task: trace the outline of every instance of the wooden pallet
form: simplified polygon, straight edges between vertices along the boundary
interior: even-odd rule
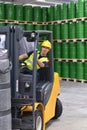
[[[61,61],[70,62],[70,61],[73,62],[87,62],[87,59],[76,59],[64,58],[54,58],[54,62],[55,61],[63,62]]]

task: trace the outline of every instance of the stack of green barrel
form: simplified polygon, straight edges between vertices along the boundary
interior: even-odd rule
[[[85,6],[85,0],[78,0],[78,2],[76,4],[76,18],[84,17],[84,12],[85,8],[84,4]]]
[[[62,73],[61,68],[61,62],[55,61],[54,64],[54,71],[58,73],[59,73],[60,77],[61,75],[61,71]]]
[[[76,58],[79,59],[84,59],[85,57],[85,46],[84,42],[77,42],[76,45]]]
[[[75,59],[76,57],[76,43],[72,42],[70,42],[69,44],[68,42],[68,46],[69,52],[68,50],[68,55],[70,59]]]
[[[42,8],[40,6],[36,6],[34,7],[33,8],[33,21],[38,22],[42,22]]]
[[[61,44],[61,53],[62,53],[61,57],[64,58],[68,58],[68,47],[69,43],[64,42],[62,43]]]
[[[55,21],[56,20],[60,20],[60,14],[61,12],[60,11],[61,7],[60,9],[61,5],[55,5],[57,6],[53,6],[53,20]]]
[[[47,21],[50,21],[48,22],[53,21],[53,8],[55,7],[51,6],[47,8]]]
[[[23,15],[24,21],[32,22],[34,18],[33,17],[33,7],[29,5],[24,5],[23,8]],[[33,24],[26,24],[25,27],[26,30],[34,30],[34,28]]]
[[[59,40],[60,38],[60,24],[54,24],[52,29],[51,30],[53,29],[53,39],[55,40]]]
[[[55,42],[53,44],[54,58],[61,58],[61,43]]]
[[[60,18],[62,20],[67,19],[67,5],[68,4],[64,3],[62,5],[61,3],[60,14],[61,15]]]
[[[15,5],[12,3],[5,3],[5,19],[10,20],[14,20],[15,18],[15,14],[16,16],[15,11]]]
[[[85,0],[85,8],[84,6],[85,9],[84,16],[87,17],[87,0]]]
[[[84,22],[80,21],[77,21],[76,24],[76,38],[84,38]]]
[[[71,2],[69,3],[67,9],[68,7],[67,11],[68,9],[68,13],[67,18],[70,19],[75,18],[75,12],[76,14],[75,9],[75,3],[73,2]]]
[[[5,15],[4,4],[3,2],[0,2],[0,19],[5,19]],[[5,24],[1,22],[0,21],[0,26],[4,26]]]
[[[68,32],[68,38],[70,39],[74,39],[75,37],[75,23],[71,22],[69,22],[68,25],[68,30],[69,34]]]
[[[60,38],[63,39],[68,39],[68,24],[66,23],[61,23],[60,28],[61,32],[60,30]]]

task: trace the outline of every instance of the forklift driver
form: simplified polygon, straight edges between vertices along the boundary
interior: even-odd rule
[[[49,58],[48,60],[47,55],[51,48],[52,47],[50,42],[48,40],[44,40],[46,41],[43,41],[41,45],[42,47],[41,53],[40,51],[37,51],[37,67],[36,65],[37,69],[37,77],[39,77],[38,69],[39,70],[41,68],[48,67],[49,65]],[[33,70],[32,72],[33,68],[33,51],[30,52],[26,54],[26,53],[19,56],[19,60],[22,61],[23,60],[25,61],[21,62],[21,68],[20,72],[25,74],[29,74],[32,75]]]

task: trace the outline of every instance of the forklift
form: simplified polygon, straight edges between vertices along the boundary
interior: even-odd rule
[[[26,31],[21,28],[22,27],[14,26],[5,26],[7,27],[2,27],[3,30],[9,30],[7,33],[9,32],[9,36],[10,36],[8,41],[10,46],[10,59],[12,63],[11,78],[11,104],[12,124],[12,130],[45,130],[47,122],[51,120],[52,119],[56,119],[61,116],[62,112],[63,109],[62,104],[59,98],[60,92],[60,82],[58,73],[54,72],[53,57],[53,46],[52,48],[47,56],[48,57],[50,61],[50,65],[48,67],[40,68],[39,70],[40,78],[38,82],[37,81],[37,71],[36,67],[37,61],[37,54],[38,48],[40,51],[41,45],[41,40],[45,39],[50,41],[52,44],[52,31],[42,30],[30,31]],[[30,46],[30,43],[33,47],[33,54],[34,52],[33,61],[33,73],[32,75],[26,74],[24,74],[20,72],[20,65],[19,56],[21,52],[22,54],[23,48],[22,44],[22,43],[19,42],[24,38],[26,38],[26,42],[27,46]],[[20,49],[20,45],[22,48],[22,49]]]

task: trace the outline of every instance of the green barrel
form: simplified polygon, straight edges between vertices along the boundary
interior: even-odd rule
[[[5,3],[5,19],[12,20],[16,19],[15,18],[15,5],[12,3]]]
[[[54,24],[53,27],[53,39],[57,39],[56,40],[60,39],[60,24]]]
[[[87,42],[85,42],[85,59],[87,59]]]
[[[76,14],[75,9],[75,2],[71,2],[69,3],[67,9],[68,7],[67,11],[68,10],[67,18],[70,19],[75,18],[75,12]]]
[[[51,6],[47,8],[47,21],[53,21],[53,7],[55,6]]]
[[[60,38],[63,39],[68,39],[68,24],[66,23],[62,23],[60,26]]]
[[[42,25],[34,25],[34,29],[37,30],[42,30]]]
[[[42,22],[47,22],[47,7],[43,7],[41,8],[42,12]]]
[[[77,62],[76,65],[76,78],[79,79],[84,79],[84,64],[81,62]]]
[[[60,20],[60,5],[55,5],[57,6],[53,6],[53,20],[55,21],[56,20]]]
[[[5,26],[5,23],[0,22],[0,27],[3,26]]]
[[[60,19],[62,20],[67,19],[67,5],[68,4],[64,3],[62,5],[61,3],[60,14],[61,14]]]
[[[76,78],[76,63],[74,62],[69,62],[69,77],[72,78]]]
[[[85,44],[82,42],[77,42],[76,45],[76,58],[79,59],[84,59],[85,57]]]
[[[15,5],[15,15],[16,13],[15,18],[17,20],[23,20],[23,5]]]
[[[84,38],[84,22],[80,21],[77,21],[76,24],[76,34],[75,32],[76,38]]]
[[[87,0],[85,0],[85,9],[84,16],[87,17]]]
[[[48,24],[47,26],[47,30],[52,31],[53,31],[53,25],[52,24]]]
[[[87,38],[87,21],[84,21],[84,38]]]
[[[25,30],[34,30],[34,25],[30,24],[26,24],[28,25],[25,25]]]
[[[5,17],[5,16],[4,3],[2,2],[0,2],[0,19],[4,19]]]
[[[75,23],[71,22],[69,22],[68,26],[68,30],[69,34],[68,32],[68,38],[71,39],[75,38]]]
[[[61,62],[55,61],[54,62],[54,72],[60,73],[59,74],[61,77]]]
[[[67,62],[61,62],[61,76],[65,78],[68,78],[69,76],[69,63]]]
[[[69,53],[69,58],[72,59],[76,58],[76,43],[72,42],[70,42],[68,46],[69,46],[69,52],[68,55]]]
[[[54,42],[53,45],[54,58],[61,58],[61,43]]]
[[[85,4],[84,0],[78,0],[78,2],[76,4],[76,18],[83,17],[84,17]]]
[[[84,79],[87,80],[87,62],[84,62]]]
[[[34,18],[33,11],[33,7],[28,5],[24,5],[23,8],[23,13],[25,22],[26,21],[33,21],[33,16]]]
[[[69,53],[68,48],[69,43],[67,43],[63,42],[62,44],[61,42],[61,57],[64,58],[68,58],[68,51]]]
[[[35,6],[37,7],[33,7],[34,20],[36,22],[42,22],[42,11],[40,6]]]

